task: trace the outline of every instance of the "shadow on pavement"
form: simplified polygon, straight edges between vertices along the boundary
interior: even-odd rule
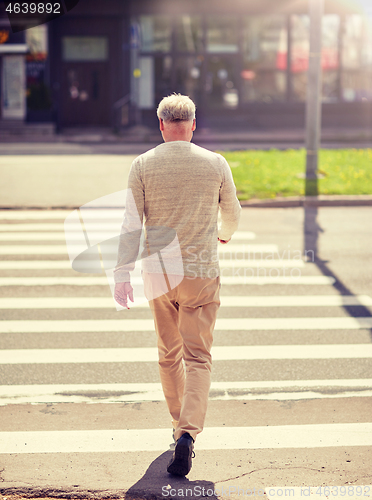
[[[333,286],[342,296],[350,296],[354,295],[350,289],[345,285],[342,282],[334,272],[328,267],[327,262],[321,259],[318,254],[318,245],[319,233],[323,232],[323,230],[318,223],[317,219],[318,213],[318,208],[304,206],[304,248],[307,253],[313,252],[313,256],[312,261],[324,275],[335,279]],[[349,316],[354,318],[363,317],[372,317],[372,315],[368,308],[361,304],[354,306],[342,306]],[[372,329],[370,328],[370,333],[372,337]]]
[[[173,450],[168,450],[155,459],[150,465],[143,477],[127,490],[125,498],[131,499],[141,499],[148,498],[152,500],[170,498],[178,500],[182,498],[194,499],[206,497],[212,500],[218,500],[218,497],[214,494],[215,486],[213,482],[202,480],[191,481],[186,477],[181,477],[173,476],[167,473],[166,468],[173,454]]]

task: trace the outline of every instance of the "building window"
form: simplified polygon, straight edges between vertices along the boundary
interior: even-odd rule
[[[172,32],[171,20],[169,16],[163,16],[157,15],[153,16],[147,15],[145,16],[140,16],[139,20],[140,24],[141,40],[141,48],[142,52],[171,52]]]
[[[196,57],[184,56],[186,57],[178,57],[175,61],[175,92],[187,95],[199,106],[201,99],[201,91],[202,87],[201,83],[202,79],[202,68],[203,58],[202,56]]]
[[[153,109],[155,105],[154,98],[155,89],[154,86],[154,58],[151,56],[142,56],[139,60],[140,77],[139,80],[139,102],[138,102],[140,109]]]
[[[242,102],[259,101],[264,102],[283,101],[286,96],[286,90],[287,86],[286,82],[287,60],[288,45],[287,41],[288,37],[286,19],[284,16],[251,17],[244,18],[243,33],[243,67],[241,72],[242,86]]]
[[[272,103],[290,101],[305,102],[307,97],[310,22],[309,15],[299,15],[233,16],[211,15],[205,16],[184,14],[173,17],[165,15],[139,15],[136,43],[132,42],[133,48],[138,49],[139,66],[142,80],[139,84],[142,110],[155,107],[161,98],[174,91],[190,95],[198,104],[202,104],[211,109],[231,108],[236,109],[252,102]],[[322,90],[323,102],[355,101],[372,100],[372,24],[362,15],[341,16],[334,14],[325,14],[322,23]],[[103,46],[102,37],[66,37],[64,41],[64,56],[85,59],[107,56],[107,48]]]
[[[52,103],[49,88],[47,84],[47,74],[48,46],[48,34],[46,25],[41,25],[26,30],[25,35],[29,51],[26,57],[26,74],[27,96],[27,105],[28,111],[43,111],[50,110]]]
[[[208,58],[207,65],[207,71],[205,88],[208,106],[212,109],[226,108],[235,109],[239,106],[239,96],[237,88],[236,65],[236,58],[231,56],[213,55]]]
[[[4,55],[2,59],[2,118],[9,119],[24,119],[25,115],[25,101],[24,97],[25,81],[25,70],[24,57],[19,55]]]
[[[372,100],[372,21],[359,15],[353,15],[345,17],[342,50],[342,66],[343,70],[342,77],[342,94],[343,100],[351,102],[356,101]]]
[[[108,60],[108,41],[107,37],[97,37],[75,36],[62,37],[62,48],[63,60],[66,62],[102,61],[103,62]]]
[[[323,88],[322,93],[324,102],[336,102],[339,100],[340,78],[340,63],[339,48],[340,26],[340,17],[337,15],[327,15],[323,17],[322,30],[322,60],[323,82]]]
[[[203,48],[202,44],[203,38],[203,34],[201,18],[200,16],[183,15],[177,18],[176,27],[176,47],[178,51],[191,53],[201,51]]]
[[[160,102],[162,98],[166,96],[171,94],[174,90],[172,87],[172,57],[168,55],[164,56],[154,56],[154,77],[155,95],[155,99],[156,105]]]
[[[306,101],[307,85],[307,78],[309,55],[309,35],[310,23],[309,16],[305,15],[292,15],[291,20],[291,80],[292,96],[294,100]]]
[[[239,51],[238,42],[238,21],[236,17],[224,16],[208,16],[207,21],[207,52],[212,53],[236,53]]]
[[[307,86],[310,48],[309,44],[310,26],[310,20],[308,15],[293,15],[291,18],[291,32],[292,42],[291,65],[292,90],[294,100],[305,101],[307,94]],[[338,100],[339,96],[339,43],[340,19],[338,15],[324,15],[322,22],[322,56],[323,88],[322,93],[324,102],[333,102]]]

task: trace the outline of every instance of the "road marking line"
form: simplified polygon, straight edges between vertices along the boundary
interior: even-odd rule
[[[0,232],[0,241],[51,241],[61,241],[66,242],[65,234],[61,232],[50,232],[46,231],[44,232]],[[115,237],[115,233],[113,236],[113,230],[109,231],[93,231],[93,230],[89,232],[89,236],[93,239],[98,239],[101,241]],[[77,239],[82,233],[82,229],[81,226],[78,230],[69,232],[71,235],[71,241],[72,239],[72,235],[77,231]],[[117,231],[117,238],[120,234],[120,224],[118,228],[117,224],[115,228]],[[5,245],[1,248],[5,248],[9,245]],[[25,245],[24,248],[28,248],[28,245]]]
[[[60,403],[66,402],[75,403],[98,403],[164,401],[164,395],[160,383],[130,383],[128,384],[76,384],[4,386],[0,386],[0,405],[17,404]],[[209,396],[209,400],[269,400],[312,399],[356,397],[371,397],[372,379],[315,380],[232,382],[212,382]]]
[[[0,224],[0,241],[36,241],[40,240],[61,241],[65,241],[65,236],[64,227],[61,223],[60,227],[54,224],[36,224],[32,225],[22,224],[16,225]],[[112,222],[106,225],[102,225],[93,224],[88,222],[86,228],[97,238],[101,235],[103,239],[112,237],[113,231],[117,230],[117,236],[120,236],[121,223],[116,224]],[[232,241],[249,240],[255,239],[254,233],[244,232],[238,232],[233,235]],[[78,224],[74,223],[70,223],[67,227],[68,232],[72,234],[76,232],[82,232],[82,227]],[[244,246],[248,248],[252,245],[242,244],[228,244],[223,246],[219,245],[226,252],[230,251],[230,247],[237,247]],[[274,252],[278,250],[278,245],[274,244],[265,244],[257,246],[267,247],[267,252]]]
[[[235,276],[221,276],[221,281],[222,285],[265,285],[269,284],[286,285],[333,285],[336,281],[334,278],[326,276],[259,276],[255,277]],[[55,276],[51,277],[0,277],[0,286],[45,286],[60,285],[83,286],[108,286],[108,281],[106,277],[96,276],[98,277],[66,277]],[[130,282],[134,285],[139,285],[143,284],[142,278],[132,278]]]
[[[242,259],[244,255],[248,254],[248,259],[250,254],[261,253],[265,252],[270,253],[274,253],[278,252],[278,245],[274,244],[261,244],[230,243],[223,245],[218,243],[218,250],[219,254],[225,254],[231,258],[235,258]],[[284,255],[285,255],[291,252],[284,251]],[[291,253],[300,253],[300,251],[296,252]]]
[[[61,285],[84,286],[108,286],[108,281],[106,277],[66,277],[55,276],[51,277],[0,277],[0,286],[42,286]],[[144,282],[140,279],[131,280],[132,284],[140,284]]]
[[[231,427],[206,427],[197,439],[197,450],[244,449],[314,448],[333,447],[372,446],[372,423],[337,423],[335,424],[320,424],[273,426]],[[18,453],[76,453],[119,452],[162,451],[168,448],[171,440],[171,429],[151,429],[105,430],[17,431],[0,433],[0,453],[5,454]]]
[[[38,232],[48,234],[49,231],[61,232],[61,234],[64,234],[64,223],[63,222],[59,223],[38,223],[0,224],[0,232],[5,232],[14,235],[19,232]],[[100,223],[87,223],[88,227],[94,231],[101,232],[116,230],[118,227],[118,223],[107,222],[99,224]],[[73,222],[69,222],[69,229],[71,232],[74,228],[77,231],[82,232],[82,227],[80,222],[75,224],[75,226]]]
[[[37,231],[35,232],[52,231],[64,233],[64,225],[62,221],[61,223],[42,223],[0,224],[0,232],[11,232],[10,234],[14,232],[24,232]],[[92,223],[88,223],[88,227],[94,231],[101,231],[103,232],[117,229],[118,225],[114,223],[109,223],[99,224],[94,222]],[[249,231],[236,231],[232,237],[232,241],[237,240],[252,240],[256,239],[256,234]],[[74,223],[69,221],[69,230],[74,229]],[[81,225],[76,223],[76,230],[81,232]]]
[[[352,296],[326,295],[286,296],[227,296],[221,295],[221,308],[236,307],[329,307],[352,306],[372,306],[372,298],[366,295]],[[115,308],[115,302],[113,298],[107,297],[38,297],[20,298],[0,298],[0,309],[82,309],[86,308],[103,309],[111,309]],[[130,306],[136,308],[144,308],[148,309],[150,305],[146,302]]]
[[[5,244],[0,246],[0,255],[63,255],[67,254],[67,245],[45,245],[41,244],[37,245],[28,244],[22,245],[9,245]],[[259,253],[265,253],[276,254],[279,246],[270,244],[236,244],[231,246],[227,249],[222,245],[218,245],[218,253],[227,256],[234,257],[238,260],[243,259],[245,255],[250,256]],[[37,240],[38,239],[45,241],[57,239],[53,237],[53,233],[48,234],[36,233],[40,236],[35,236],[35,233],[30,233],[30,236],[26,235],[25,241]],[[69,251],[76,254],[81,253],[83,245],[73,244],[69,245]],[[57,240],[65,241],[65,236],[60,236]],[[25,234],[21,233],[17,239],[21,240]],[[300,258],[291,260],[297,262],[303,262]],[[102,233],[102,241],[107,237]]]
[[[232,268],[240,270],[254,268],[288,268],[292,267],[297,268],[301,268],[305,265],[304,261],[296,259],[253,259],[231,260],[219,259],[219,263],[222,275],[224,269],[228,269]],[[0,269],[7,270],[15,270],[32,269],[36,270],[41,269],[59,269],[70,270],[73,268],[69,260],[60,260],[56,261],[52,260],[35,260],[13,261],[8,260],[6,261],[0,261]],[[79,268],[84,264],[89,265],[89,260],[85,263],[79,263]]]
[[[366,295],[350,296],[328,295],[318,295],[292,296],[286,295],[288,296],[221,296],[221,306],[226,307],[305,307],[316,307],[353,305],[372,306],[372,298]],[[0,301],[0,308],[1,306],[1,299]]]
[[[335,278],[328,276],[304,276],[300,275],[282,276],[272,276],[258,276],[254,277],[244,276],[221,276],[221,283],[224,285],[269,285],[267,284],[286,285],[332,285],[336,282]]]
[[[34,260],[27,260],[23,261],[0,261],[0,270],[42,270],[51,269],[68,270],[72,270],[71,264],[69,260],[46,260],[42,261]],[[81,266],[80,262],[78,266]]]
[[[0,210],[0,220],[43,220],[60,219],[64,221],[68,215],[72,213],[74,209],[60,210],[36,210]],[[101,219],[109,219],[111,218],[117,220],[118,216],[120,219],[123,215],[123,208],[120,209],[116,208],[94,208],[90,209],[84,209],[84,217],[86,218],[90,217],[94,220]]]
[[[329,345],[263,345],[245,346],[218,346],[212,347],[212,353],[213,361],[253,360],[324,359],[368,359],[372,357],[372,344],[333,344]],[[0,364],[44,364],[65,363],[69,364],[100,363],[158,362],[158,349],[153,347],[145,348],[105,348],[69,349],[5,349],[0,352]]]
[[[305,266],[305,262],[299,259],[255,259],[233,259],[229,260],[225,259],[220,259],[219,261],[222,274],[224,268],[228,269],[232,268],[237,269],[262,268],[301,268]]]
[[[60,255],[68,255],[67,249],[66,245],[41,245],[4,245],[0,246],[0,255]],[[73,249],[78,251],[82,251],[80,246],[74,246]]]
[[[34,396],[25,396],[4,398],[0,396],[0,406],[5,406],[11,404],[45,404],[50,403],[54,404],[61,403],[78,403],[101,404],[147,402],[151,402],[166,401],[161,388],[159,391],[141,393],[137,394],[112,396],[103,394],[98,395],[66,395],[60,394],[56,395]],[[372,398],[372,390],[364,389],[359,389],[356,391],[346,391],[334,393],[325,393],[313,391],[299,392],[279,392],[259,393],[231,394],[227,392],[219,394],[210,393],[209,400],[218,401],[281,401],[300,400],[354,398],[367,397]]]
[[[251,240],[256,239],[256,235],[254,232],[248,231],[237,231],[233,234],[232,239],[232,241],[237,240]]]
[[[86,320],[6,320],[0,321],[0,333],[43,333],[82,332],[129,332],[154,331],[154,324],[153,319],[127,319],[123,318],[116,320],[100,320],[96,319]],[[300,318],[217,318],[215,330],[228,331],[241,331],[261,330],[265,331],[288,330],[320,330],[368,329],[372,327],[372,317],[348,317]]]

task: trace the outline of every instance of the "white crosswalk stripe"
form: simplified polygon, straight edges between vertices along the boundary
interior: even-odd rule
[[[0,369],[5,381],[0,386],[0,406],[54,403],[96,403],[107,404],[118,403],[165,402],[160,382],[141,382],[143,366],[157,366],[158,350],[145,339],[155,329],[147,303],[134,305],[130,316],[108,316],[116,313],[114,300],[90,287],[109,287],[105,276],[80,275],[71,269],[64,240],[64,220],[70,211],[59,210],[43,211],[0,211],[0,281],[1,339],[7,347],[0,352]],[[210,397],[215,403],[243,401],[335,400],[341,398],[349,400],[372,397],[372,380],[369,373],[361,379],[352,371],[356,363],[369,362],[372,357],[372,345],[367,339],[368,330],[372,328],[372,318],[366,314],[366,308],[372,307],[372,298],[367,295],[342,295],[328,288],[335,283],[334,277],[320,275],[318,270],[286,249],[282,251],[276,244],[256,242],[256,235],[249,231],[239,231],[234,236],[231,244],[219,247],[221,273],[221,307],[215,330],[220,335],[240,335],[239,345],[215,345],[211,351],[215,362]],[[372,446],[372,424],[363,422],[303,424],[237,427],[227,416],[225,427],[206,427],[198,439],[198,450],[270,449]],[[0,432],[0,453],[4,454],[154,451],[161,452],[169,447],[170,429],[155,428],[96,430],[38,430],[20,429],[10,432]],[[233,374],[236,361],[244,363],[270,361],[292,367],[291,363],[341,363],[345,368],[342,380],[316,371],[314,380],[308,373],[301,379],[289,369],[287,379],[282,380],[280,373],[271,380],[227,380],[221,375],[220,366]],[[115,382],[87,383],[79,381],[80,371],[89,365],[94,369],[100,364],[110,367],[125,366],[136,367],[139,382]],[[110,347],[91,345],[89,339],[83,347],[61,346],[64,336],[85,335],[85,339],[96,338],[98,333],[110,339],[119,334],[121,341],[129,341],[133,333],[137,343],[127,347],[122,344]],[[103,238],[115,229],[120,210],[108,209],[99,212],[91,227]],[[63,379],[67,372],[63,372],[58,380],[45,379],[41,368],[52,369],[63,365],[76,374],[76,383]],[[248,286],[266,287],[281,285],[286,288],[282,296],[275,287],[275,293],[251,295]],[[318,337],[309,343],[309,333],[316,335],[345,335],[318,343]],[[251,345],[253,335],[258,333],[272,336],[260,345]],[[296,334],[296,344],[281,342],[281,336]],[[30,381],[17,377],[24,369],[36,376]],[[315,318],[310,308],[318,308],[324,312]],[[358,315],[350,316],[348,307],[358,308]],[[264,317],[255,317],[256,309],[263,312]],[[138,278],[132,283],[142,284]],[[51,347],[57,340],[59,347]],[[296,292],[304,286],[306,291]]]
[[[67,249],[66,245],[59,244],[51,245],[45,245],[41,243],[37,245],[29,244],[18,245],[6,244],[0,245],[0,255],[67,255]],[[219,254],[230,258],[234,258],[238,261],[247,258],[253,258],[258,255],[264,253],[277,254],[277,245],[264,245],[232,244],[228,249],[221,246],[218,247]],[[53,233],[50,239],[38,232],[34,239],[31,232],[27,241],[34,240],[38,240],[65,241],[64,233],[58,234],[58,238],[53,238]],[[289,264],[296,263],[299,265],[304,262],[298,258],[294,259],[288,259],[285,252],[282,260],[288,260]],[[69,247],[73,252],[80,253],[83,249],[78,245],[72,245]],[[104,234],[97,233],[100,239],[104,240]],[[0,240],[5,239],[0,237]],[[21,241],[23,239],[17,238]]]
[[[335,282],[334,278],[326,276],[277,276],[258,276],[254,277],[244,276],[221,276],[221,285],[265,285],[269,284],[288,285],[331,285]],[[84,277],[66,277],[62,276],[44,277],[0,277],[0,286],[54,286],[59,285],[84,286],[107,286],[107,278],[99,276],[93,277],[88,276]],[[131,284],[141,285],[143,282],[141,278],[135,278],[131,280]]]
[[[302,260],[294,259],[282,259],[284,260],[274,259],[267,260],[261,259],[236,259],[232,260],[224,259],[220,259],[219,263],[221,270],[234,268],[241,271],[245,268],[289,268],[293,267],[298,268],[302,268],[306,265]],[[45,260],[43,261],[30,260],[26,261],[1,261],[0,269],[8,270],[22,270],[31,269],[35,270],[42,269],[57,269],[70,270],[71,266],[70,262],[66,260]],[[84,265],[79,263],[79,266]]]
[[[217,318],[215,330],[228,331],[243,331],[260,330],[265,331],[288,330],[343,330],[372,328],[372,317],[357,317],[359,318],[346,317],[304,318]],[[152,319],[135,319],[97,320],[64,320],[60,321],[48,320],[5,320],[0,322],[0,333],[10,333],[14,332],[27,333],[35,333],[40,332],[49,333],[72,332],[137,332],[154,331],[154,324]]]
[[[352,296],[327,295],[285,296],[233,296],[223,295],[224,289],[221,292],[221,307],[225,308],[234,307],[299,307],[323,307],[346,306],[372,306],[372,298],[366,295]],[[42,297],[36,298],[32,297],[26,298],[0,298],[0,309],[68,309],[72,308],[77,309],[85,308],[104,309],[113,309],[114,301],[112,298],[102,297],[77,297]],[[131,307],[149,309],[148,303],[135,304]]]
[[[316,448],[333,447],[372,446],[372,423],[348,423],[346,424],[319,424],[261,427],[216,427],[206,428],[198,437],[198,450],[213,450],[244,449]],[[142,429],[140,430],[56,431],[0,432],[0,453],[53,453],[57,450],[63,453],[127,452],[152,451],[164,451],[169,443],[169,429]]]
[[[160,383],[117,383],[113,384],[59,384],[55,385],[43,384],[8,386],[0,386],[0,405],[34,403],[89,403],[139,402],[150,401],[164,401],[164,395]],[[244,382],[240,381],[230,382],[211,382],[210,400],[271,400],[312,399],[350,397],[372,397],[372,379],[329,379],[327,380],[285,380]],[[323,391],[325,389],[332,390],[332,394]]]
[[[325,345],[296,345],[262,346],[218,346],[212,347],[212,357],[214,361],[259,360],[332,359],[368,359],[372,358],[372,344],[337,344]],[[124,363],[157,362],[158,358],[157,348],[104,348],[68,349],[24,349],[14,350],[8,349],[0,358],[0,364],[6,365],[17,364],[45,364],[68,363]]]
[[[8,235],[17,238],[16,233],[23,233],[19,237],[19,239],[26,239],[30,232],[35,236],[35,232],[46,235],[46,234],[50,235],[50,231],[61,233],[58,236],[63,236],[60,240],[64,240],[64,226],[63,223],[28,223],[26,224],[0,224],[0,232],[1,239],[6,240]],[[100,224],[96,221],[89,226],[94,230],[105,232],[117,229],[117,224],[106,222]],[[257,237],[253,232],[245,231],[236,231],[232,237],[232,241],[239,240],[253,240]],[[77,224],[75,229],[73,223],[69,226],[77,231],[81,230],[81,226]],[[266,245],[272,247],[277,249],[277,245]],[[62,217],[64,218],[69,214],[67,213]],[[47,239],[54,239],[53,237]]]
[[[47,220],[60,220],[62,226],[67,216],[71,214],[72,210],[60,210],[56,209],[52,210],[38,210],[1,210],[0,216],[2,221],[15,221],[20,220],[24,221]],[[123,212],[121,209],[111,208],[106,209],[105,208],[94,211],[94,222],[100,219],[107,220],[114,219],[118,217],[122,217]],[[88,212],[85,216],[89,216]]]
[[[50,229],[43,228],[43,231],[38,231],[37,227],[43,225],[33,226],[37,228],[33,231],[25,225],[17,225],[16,230],[12,229],[12,231],[4,230],[4,226],[0,227],[0,241],[56,241],[65,242],[65,234],[63,231],[63,226],[61,227],[61,231],[55,231],[55,225],[49,225]],[[246,251],[250,250],[252,252],[278,252],[278,246],[274,244],[253,245],[245,244],[243,245],[231,245],[231,246],[240,250],[245,249]],[[117,229],[117,225],[112,224],[103,225],[99,226],[95,225],[91,228],[90,234],[96,238],[100,238],[111,237],[113,230]],[[253,234],[248,232],[244,233],[242,232],[234,235],[232,241],[242,240],[242,241],[255,239],[254,238]],[[77,232],[81,229],[77,226],[70,229]],[[229,252],[231,247],[228,249],[223,247],[222,251]],[[19,228],[19,226],[24,228],[23,230]]]

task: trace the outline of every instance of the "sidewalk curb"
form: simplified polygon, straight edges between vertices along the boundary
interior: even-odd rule
[[[242,208],[287,208],[310,207],[353,207],[372,206],[372,195],[346,196],[331,196],[321,195],[317,197],[313,196],[293,197],[257,200],[259,199],[243,200],[240,201]],[[25,210],[32,210],[39,211],[44,210],[48,211],[59,210],[74,210],[80,207],[76,205],[48,206],[4,206],[0,205],[0,210],[18,211]],[[116,207],[106,207],[102,206],[101,208],[118,208]]]
[[[240,201],[242,208],[284,208],[307,207],[349,207],[372,206],[372,195],[345,196],[322,195],[318,196],[312,196],[294,197],[256,200],[256,199]]]
[[[111,489],[105,489],[101,490],[95,489],[80,489],[72,487],[59,488],[51,486],[49,487],[27,487],[24,486],[20,487],[0,488],[0,495],[6,496],[8,500],[20,500],[20,498],[38,499],[39,498],[51,498],[67,500],[72,499],[92,499],[96,500],[117,499],[123,499],[127,496],[127,490]],[[142,500],[145,498],[153,498],[155,496],[145,490],[139,490],[130,495],[130,500]]]
[[[3,129],[1,134],[0,143],[40,143],[44,142],[58,144],[114,144],[133,145],[137,143],[158,144],[163,141],[158,127],[135,126],[117,133],[109,127],[103,129],[85,128],[71,129],[67,127],[59,133],[47,134],[38,134],[37,130],[42,124],[27,124],[32,132],[24,135]],[[306,131],[304,126],[299,128],[271,129],[262,129],[252,128],[227,131],[208,127],[197,128],[193,137],[193,142],[213,144],[230,143],[246,145],[250,143],[266,145],[273,143],[279,143],[283,145],[297,143],[305,148]],[[370,127],[362,127],[355,129],[340,127],[323,127],[321,131],[321,143],[331,143],[339,145],[349,141],[358,145],[362,143],[372,143],[372,131]]]

